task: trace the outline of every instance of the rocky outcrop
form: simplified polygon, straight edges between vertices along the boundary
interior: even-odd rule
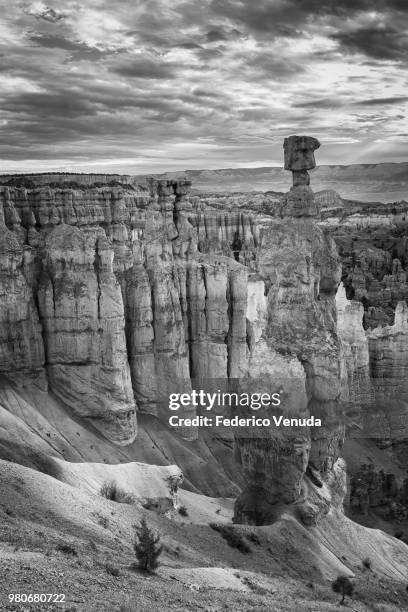
[[[345,214],[331,228],[325,219],[322,224],[331,232],[337,244],[342,261],[342,276],[348,303],[342,309],[348,320],[348,336],[345,340],[354,352],[354,356],[348,358],[348,370],[352,389],[356,383],[363,389],[360,403],[356,410],[360,415],[358,428],[354,428],[353,435],[375,440],[377,445],[388,448],[393,458],[402,466],[406,464],[408,443],[407,414],[407,395],[404,382],[408,373],[406,318],[406,304],[408,297],[407,268],[408,261],[406,232],[407,224],[406,216],[407,210],[406,203],[372,206],[365,205],[359,213],[367,216],[368,222],[359,226],[346,226],[351,214]],[[366,347],[362,353],[364,341],[362,334],[363,329],[366,340]],[[369,388],[367,384],[367,353],[368,363]],[[384,223],[380,218],[381,214],[386,217]],[[346,304],[344,294],[341,301]]]
[[[332,239],[318,227],[317,207],[309,186],[308,169],[315,167],[313,153],[319,142],[307,137],[293,137],[285,140],[285,167],[293,172],[294,185],[286,196],[281,213],[283,218],[274,220],[262,235],[257,253],[257,275],[250,284],[248,316],[251,332],[248,375],[244,380],[245,388],[255,388],[261,391],[282,391],[282,412],[286,417],[306,418],[311,415],[322,420],[322,428],[309,427],[269,428],[262,433],[259,429],[245,435],[236,435],[236,442],[247,485],[235,504],[235,521],[261,524],[274,521],[279,504],[296,504],[305,522],[311,524],[329,509],[331,503],[323,497],[308,495],[308,488],[328,487],[338,460],[344,436],[341,405],[342,387],[342,362],[336,330],[335,295],[340,278],[340,263]]]
[[[400,458],[406,457],[406,356],[407,313],[402,301],[408,297],[406,274],[408,243],[400,227],[384,231],[367,227],[358,240],[342,222],[347,203],[330,190],[316,197],[311,189],[309,171],[315,167],[314,151],[320,146],[316,139],[304,136],[285,139],[285,168],[293,173],[293,185],[287,194],[256,194],[244,206],[239,198],[191,197],[189,180],[149,179],[141,186],[134,177],[70,175],[9,178],[0,190],[1,231],[0,248],[0,373],[29,393],[33,385],[69,411],[72,421],[84,420],[111,442],[129,447],[129,460],[133,458],[137,411],[143,415],[145,427],[141,446],[161,445],[161,434],[167,423],[169,395],[194,389],[281,393],[282,407],[258,411],[255,415],[321,419],[322,427],[298,426],[236,431],[234,452],[241,467],[239,476],[233,473],[232,434],[221,433],[200,449],[200,460],[221,451],[220,470],[226,468],[221,480],[244,486],[235,506],[235,521],[246,523],[272,523],[284,507],[291,506],[305,525],[314,525],[334,506],[340,509],[346,486],[345,466],[340,457],[347,421],[349,435],[375,438],[381,446],[391,445]],[[192,427],[176,430],[184,439],[179,461],[188,461],[187,444],[201,435]],[[174,461],[163,442],[159,457]],[[182,416],[194,416],[194,408],[186,405]],[[156,427],[160,433],[150,437],[149,428]],[[334,237],[344,264],[342,271]],[[320,206],[327,207],[322,220]]]
[[[22,383],[32,378],[55,394],[75,415],[87,419],[114,443],[129,444],[136,436],[136,409],[167,419],[168,413],[168,395],[174,392],[188,392],[194,382],[239,376],[245,367],[247,347],[245,318],[247,269],[243,264],[254,258],[257,236],[249,218],[243,215],[207,214],[190,203],[190,181],[148,180],[145,186],[117,184],[105,187],[92,185],[89,178],[74,188],[63,186],[69,175],[61,175],[54,186],[5,186],[0,189],[0,200],[3,217],[1,293],[4,297],[0,314],[0,339],[1,371]],[[193,428],[179,431],[189,438],[197,436]],[[185,414],[192,413],[192,408],[185,407]],[[74,174],[71,183],[79,179]]]
[[[405,302],[399,302],[396,307],[393,325],[364,330],[363,324],[364,308],[360,301],[348,301],[344,288],[341,284],[336,297],[338,320],[338,332],[341,339],[347,372],[349,396],[349,420],[350,428],[347,437],[373,439],[380,447],[392,447],[396,459],[400,458],[402,466],[406,458],[408,433],[407,429],[408,417],[408,399],[406,382],[408,331],[408,308]]]
[[[352,513],[365,516],[372,510],[384,519],[399,524],[404,524],[408,519],[408,478],[403,479],[397,479],[393,473],[385,473],[383,469],[378,470],[371,464],[362,464],[357,472],[352,476],[350,484],[350,508]]]
[[[0,362],[0,372],[8,372],[15,382],[24,383],[28,377],[33,381],[37,381],[43,388],[46,383],[43,368],[45,361],[44,350],[41,325],[31,289],[24,275],[24,269],[31,264],[31,255],[30,250],[24,250],[21,245],[16,234],[9,230],[0,215]]]
[[[140,188],[140,182],[136,177],[131,175],[105,174],[57,173],[49,173],[35,174],[1,174],[1,183],[10,186],[37,187],[53,185],[54,186],[73,186],[91,188],[97,185],[105,185],[116,186],[119,184]]]
[[[351,301],[347,299],[345,288],[341,282],[336,295],[337,327],[337,331],[342,344],[342,352],[347,375],[347,380],[349,411],[349,418],[359,421],[363,414],[368,414],[375,404],[373,385],[370,372],[370,360],[368,340],[363,325],[364,308],[360,301]],[[353,431],[353,435],[357,435],[357,431]],[[362,422],[360,430],[364,429]],[[360,435],[366,435],[362,430]]]
[[[394,451],[404,465],[408,456],[408,433],[407,429],[408,417],[408,386],[407,379],[408,357],[408,308],[405,302],[398,302],[393,325],[369,330],[367,334],[369,346],[371,375],[376,397],[376,415],[384,424],[383,436],[380,437],[380,442],[388,446],[392,445]],[[369,435],[371,430],[367,427]]]
[[[51,390],[78,416],[92,420],[93,425],[118,443],[127,443],[136,437],[135,403],[133,396],[126,350],[124,311],[121,291],[112,269],[113,253],[102,229],[85,233],[76,227],[60,224],[46,234],[43,247],[41,271],[38,284],[38,309],[43,330],[47,374]]]

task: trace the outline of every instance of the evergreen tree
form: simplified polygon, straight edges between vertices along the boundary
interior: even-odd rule
[[[339,604],[344,605],[345,596],[351,596],[354,590],[354,585],[347,576],[339,576],[332,582],[332,590],[337,593],[342,593],[342,598]]]
[[[138,560],[140,569],[147,570],[158,568],[158,558],[162,552],[162,547],[160,544],[160,536],[152,531],[148,526],[144,517],[143,516],[140,526],[135,528],[137,537],[134,543],[134,548],[136,556]]]

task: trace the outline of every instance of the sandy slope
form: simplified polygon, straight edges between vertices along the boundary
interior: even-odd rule
[[[173,433],[166,432],[153,417],[141,416],[138,442],[125,449],[114,446],[84,422],[76,422],[51,395],[38,390],[26,392],[0,379],[0,456],[9,460],[0,462],[0,610],[4,610],[2,595],[10,589],[38,589],[42,583],[53,589],[65,589],[78,610],[119,610],[122,601],[129,600],[128,612],[132,610],[269,610],[293,612],[298,610],[326,612],[337,609],[336,596],[330,591],[330,582],[338,573],[352,575],[358,588],[352,609],[357,611],[396,612],[408,608],[405,586],[408,581],[408,546],[384,533],[357,525],[341,514],[332,513],[316,528],[307,529],[295,519],[288,507],[274,525],[262,527],[236,526],[251,548],[250,554],[243,554],[229,546],[219,533],[209,527],[209,523],[230,523],[233,512],[233,502],[240,476],[233,473],[231,449],[222,441],[187,443]],[[144,512],[150,524],[161,533],[164,546],[161,567],[156,576],[142,577],[128,568],[134,560],[132,547],[134,528]],[[101,484],[110,479],[143,502],[147,499],[167,500],[170,504],[158,504],[155,512],[143,509],[141,505],[116,504],[97,495]],[[180,465],[186,479],[176,501],[187,509],[187,517],[168,510],[172,502],[166,477],[179,471]],[[120,569],[120,577],[108,576],[104,567],[107,561]],[[75,556],[57,551],[59,544],[68,542],[76,550]],[[370,557],[373,571],[363,570],[362,560]],[[221,497],[210,497],[202,494],[213,490]],[[349,454],[358,460],[358,450],[352,448]],[[367,454],[376,451],[367,447]]]
[[[158,420],[148,415],[138,415],[138,434],[137,441],[127,447],[118,447],[111,443],[84,420],[76,420],[52,394],[36,389],[19,389],[0,375],[0,459],[7,459],[58,476],[58,465],[50,457],[62,459],[72,462],[90,462],[111,464],[135,462],[157,465],[177,464],[183,470],[185,487],[197,492],[233,496],[237,494],[241,476],[234,472],[233,457],[230,449],[223,442],[215,440],[187,442],[172,431],[166,430]]]
[[[406,569],[408,565],[408,547],[391,537],[355,525],[332,515],[321,529],[305,529],[289,513],[271,527],[238,527],[240,533],[249,535],[256,533],[259,543],[250,543],[251,553],[243,554],[229,547],[219,534],[204,523],[206,517],[214,518],[219,507],[227,520],[228,501],[208,498],[183,491],[181,496],[188,509],[188,517],[175,521],[154,512],[142,511],[139,506],[115,503],[31,469],[0,460],[0,534],[1,558],[0,598],[10,589],[38,589],[41,581],[61,593],[64,588],[79,610],[120,610],[119,603],[127,598],[132,602],[130,610],[164,609],[173,610],[274,610],[278,611],[313,610],[324,612],[336,609],[336,596],[331,593],[329,580],[340,572],[354,574],[358,589],[352,609],[360,611],[396,612],[408,606],[405,590]],[[165,549],[157,577],[142,577],[128,569],[133,559],[132,546],[134,527],[143,512],[151,526],[160,531]],[[106,575],[104,565],[107,561],[119,568],[121,573],[117,579]],[[375,572],[362,571],[361,562],[369,551]],[[74,556],[57,551],[60,543],[68,543],[77,551]],[[141,600],[135,599],[135,588],[144,593]],[[123,467],[126,475],[130,467],[114,466],[118,471]],[[375,607],[382,600],[388,607]],[[347,552],[347,558],[341,558],[342,551]]]

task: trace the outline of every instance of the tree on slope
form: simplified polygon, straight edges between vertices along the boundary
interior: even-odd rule
[[[135,527],[136,533],[136,539],[134,543],[134,548],[136,556],[137,557],[140,569],[147,571],[156,569],[159,565],[158,558],[162,552],[162,547],[160,544],[160,536],[152,531],[148,526],[144,517],[143,516],[139,527]]]
[[[341,593],[342,597],[340,604],[343,605],[345,600],[345,596],[351,596],[354,590],[354,586],[350,579],[346,576],[339,576],[332,582],[332,590],[337,593]]]

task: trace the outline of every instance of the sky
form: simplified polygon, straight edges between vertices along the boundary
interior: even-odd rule
[[[407,161],[408,157],[407,105],[408,101],[408,0],[183,0],[69,0],[24,2],[0,0],[0,126],[0,172],[73,171],[141,174],[186,169],[249,167],[283,165],[283,137],[293,134],[315,135],[323,145],[316,154],[318,164],[345,164]]]

